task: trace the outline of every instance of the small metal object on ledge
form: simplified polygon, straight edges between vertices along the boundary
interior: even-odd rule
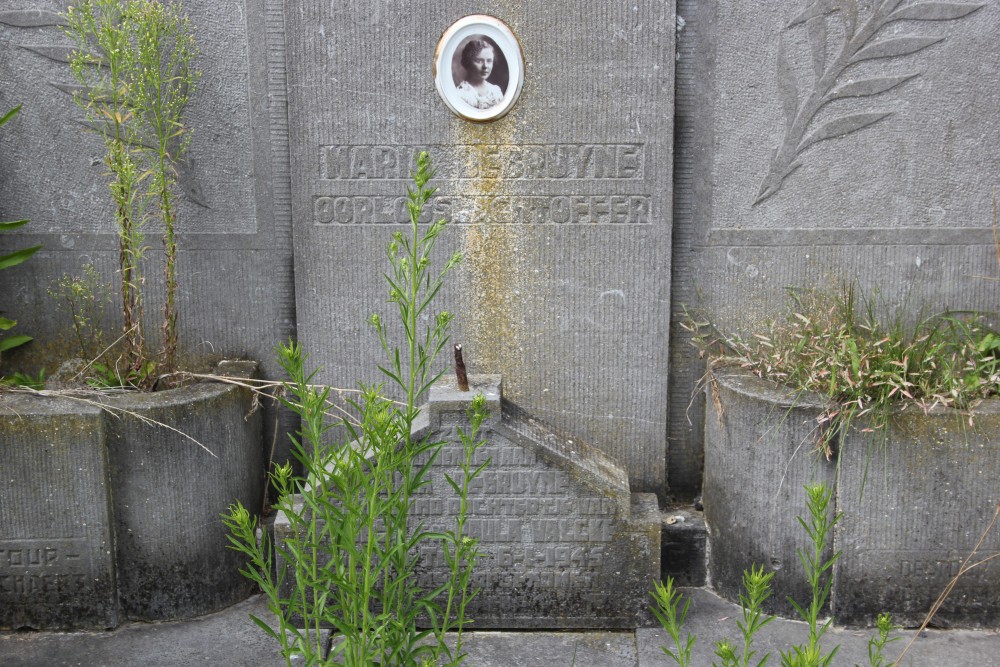
[[[469,391],[469,387],[466,369],[463,358],[461,344],[454,344],[455,370],[458,388],[460,391],[467,392]]]

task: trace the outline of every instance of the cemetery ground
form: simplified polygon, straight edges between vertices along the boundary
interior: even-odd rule
[[[21,632],[0,634],[0,664],[9,667],[135,667],[175,667],[193,665],[209,665],[225,667],[275,667],[284,663],[274,641],[246,619],[248,613],[268,618],[264,597],[256,596],[225,610],[189,621],[127,624],[112,632]],[[670,641],[661,629],[640,628],[633,631],[520,631],[516,632],[472,631],[465,636],[469,667],[649,667],[672,665],[659,646]],[[995,630],[930,630],[913,645],[904,664],[910,667],[985,667],[998,664],[1000,634]],[[735,620],[740,617],[740,609],[703,588],[688,588],[681,591],[693,599],[686,629],[698,637],[691,664],[706,667],[712,663],[714,642],[735,632]],[[779,664],[777,651],[801,640],[806,627],[800,622],[780,620],[768,625],[757,639],[758,658],[771,651],[770,664]],[[866,664],[869,631],[835,628],[824,638],[829,645],[842,645],[833,665]],[[894,658],[914,633],[910,630],[895,633],[904,639],[890,644],[889,658]]]

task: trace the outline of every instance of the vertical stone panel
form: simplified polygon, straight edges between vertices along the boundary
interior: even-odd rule
[[[287,127],[284,99],[284,40],[280,3],[273,0],[238,0],[218,3],[186,1],[201,54],[195,63],[203,74],[190,104],[187,122],[193,133],[189,163],[181,169],[182,194],[178,202],[178,321],[182,364],[206,366],[224,356],[243,355],[260,361],[264,375],[277,371],[272,346],[294,332],[294,319]],[[44,248],[29,262],[4,272],[5,294],[2,308],[19,321],[18,331],[33,336],[36,341],[5,356],[5,370],[45,368],[51,374],[65,354],[76,352],[68,318],[45,292],[63,273],[78,274],[85,263],[95,262],[116,297],[102,325],[117,336],[122,322],[117,297],[117,248],[100,136],[82,130],[83,114],[71,98],[73,79],[64,55],[71,41],[62,33],[57,13],[69,3],[52,0],[30,0],[0,14],[0,109],[23,104],[23,111],[0,132],[0,221],[27,218],[32,221],[15,234],[0,234],[0,253],[40,242]],[[145,306],[147,340],[158,349],[162,286],[159,227],[148,225]]]
[[[289,98],[299,335],[317,362],[325,367],[321,380],[348,389],[358,380],[376,381],[382,351],[364,322],[373,310],[385,314],[384,245],[406,220],[400,202],[415,152],[426,148],[438,167],[438,196],[428,215],[452,221],[439,242],[438,262],[457,250],[466,258],[441,295],[440,306],[456,312],[454,339],[464,344],[470,371],[502,374],[510,400],[558,427],[583,437],[626,466],[635,490],[665,493],[667,332],[669,305],[674,19],[672,3],[592,3],[573,9],[542,2],[498,3],[489,12],[510,26],[524,51],[526,74],[520,99],[508,115],[492,123],[472,124],[451,114],[435,91],[432,67],[438,37],[457,19],[482,10],[468,1],[420,2],[397,15],[380,2],[375,6],[305,0],[286,12],[289,46]]]

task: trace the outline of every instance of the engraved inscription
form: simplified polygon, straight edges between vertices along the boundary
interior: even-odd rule
[[[38,574],[0,574],[0,594],[24,597],[48,594],[62,594],[83,591],[86,587],[87,578],[85,574],[75,573],[40,573]]]
[[[473,573],[473,585],[495,591],[532,589],[544,589],[551,594],[583,590],[595,590],[607,578],[608,555],[613,549],[613,539],[621,526],[615,499],[585,492],[567,471],[546,466],[534,449],[518,446],[494,435],[475,455],[475,466],[490,460],[490,466],[470,484],[467,511],[466,533],[479,541],[483,565]],[[427,529],[449,530],[451,520],[460,510],[459,499],[451,495],[443,474],[457,477],[465,455],[462,447],[444,447],[435,460],[429,482],[415,494],[411,515],[422,522]],[[437,586],[446,579],[449,567],[441,550],[427,545],[420,553],[423,583]],[[454,427],[449,424],[435,435],[447,441],[457,439]]]
[[[923,558],[925,559],[904,559],[898,561],[899,573],[901,577],[925,577],[937,581],[947,581],[956,576],[961,568],[961,559],[945,560]]]
[[[535,541],[562,542],[583,541],[587,542],[598,541],[610,541],[613,532],[611,521],[604,519],[543,519],[532,521],[532,532]]]
[[[647,195],[579,195],[575,196],[487,196],[477,197],[439,196],[425,207],[420,221],[426,224],[443,217],[457,224],[487,223],[576,225],[635,224],[650,224],[651,198]],[[313,202],[314,221],[318,225],[385,224],[409,224],[405,198],[384,196],[315,196]]]
[[[61,539],[11,540],[0,541],[0,595],[22,598],[79,592],[85,589],[90,578],[90,558],[85,555],[86,539]]]
[[[489,460],[492,466],[498,467],[515,466],[534,466],[537,462],[537,458],[533,451],[517,447],[484,446],[477,450],[472,460],[472,464],[477,466]],[[438,454],[435,461],[438,466],[460,466],[464,459],[465,454],[463,449],[459,447],[444,447]],[[421,459],[421,463],[426,461]]]
[[[470,500],[470,508],[473,513],[478,514],[516,516],[537,516],[598,515],[609,516],[615,511],[615,504],[611,499],[594,497],[554,498],[538,498],[494,497],[474,498]]]
[[[7,570],[31,568],[58,567],[65,570],[67,566],[78,568],[87,560],[80,554],[86,543],[83,539],[56,540],[22,540],[0,541],[0,572]]]
[[[569,491],[568,479],[565,474],[559,471],[514,471],[492,470],[488,469],[470,483],[469,488],[471,494],[484,494],[493,495],[497,494],[518,495],[529,494],[533,496],[546,495],[563,495]]]
[[[320,226],[387,224],[409,224],[409,213],[404,196],[383,194],[381,184],[408,177],[417,154],[426,149],[434,155],[436,179],[456,184],[452,191],[439,193],[422,211],[421,224],[444,218],[456,224],[592,225],[651,224],[652,200],[646,181],[646,146],[635,143],[583,144],[515,144],[493,145],[467,144],[427,146],[331,145],[319,147],[319,176],[312,199],[313,224]],[[486,186],[491,180],[506,184],[503,188]],[[480,180],[482,187],[461,187]]]
[[[606,559],[606,548],[599,545],[527,545],[501,544],[492,549],[493,556],[491,569],[481,568],[472,574],[473,586],[483,587],[488,583],[491,587],[510,588],[522,588],[529,585],[540,588],[593,588]],[[428,548],[420,551],[421,566],[425,568],[423,576],[425,583],[439,583],[432,570],[447,568],[447,562],[441,551]]]
[[[645,148],[643,144],[509,144],[505,145],[444,145],[424,147],[406,146],[337,145],[320,147],[320,178],[335,180],[368,180],[407,179],[419,152],[425,149],[433,155],[437,178],[451,180],[472,179],[535,180],[594,179],[642,179],[645,175]],[[475,160],[467,159],[471,153]]]

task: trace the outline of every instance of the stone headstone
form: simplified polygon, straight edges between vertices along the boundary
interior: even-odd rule
[[[458,504],[444,474],[460,480],[464,451],[456,429],[469,430],[467,410],[474,395],[482,392],[492,415],[478,435],[487,442],[474,456],[473,466],[492,461],[470,488],[468,531],[483,554],[472,576],[471,586],[481,590],[468,607],[476,628],[504,628],[635,627],[648,621],[649,590],[660,573],[660,519],[655,494],[631,493],[625,469],[581,439],[559,432],[502,399],[498,376],[471,376],[469,393],[459,391],[450,377],[439,381],[431,390],[430,401],[423,416],[428,423],[416,431],[417,438],[427,435],[447,442],[431,468],[430,483],[415,500],[413,518],[424,521],[428,530],[452,530]],[[448,570],[438,546],[426,549],[420,575],[425,585],[446,581]]]
[[[673,2],[584,3],[573,10],[536,0],[491,9],[512,31],[524,56],[524,80],[519,99],[501,119],[477,124],[454,115],[436,91],[434,75],[435,49],[446,28],[481,9],[474,3],[454,0],[426,2],[394,14],[382,5],[304,0],[287,17],[298,333],[316,363],[325,368],[321,381],[350,389],[358,380],[377,381],[382,350],[364,322],[386,301],[384,247],[390,233],[407,222],[402,199],[416,152],[427,149],[437,167],[438,196],[427,206],[426,219],[445,217],[452,222],[439,241],[439,261],[458,250],[466,257],[442,293],[440,305],[456,313],[454,339],[463,343],[471,372],[503,374],[507,397],[534,415],[588,441],[623,465],[635,490],[665,492],[667,326],[669,301],[674,33]]]
[[[0,401],[0,448],[4,452],[0,488],[0,629],[103,629],[117,626],[119,619],[114,546],[114,525],[103,412],[99,408],[66,399],[45,399],[7,394]]]
[[[474,396],[483,393],[489,414],[476,439],[487,441],[473,457],[472,466],[492,461],[469,488],[467,534],[477,539],[481,556],[472,574],[470,586],[480,591],[466,609],[476,628],[632,628],[649,622],[649,591],[660,574],[660,517],[655,494],[631,492],[625,470],[588,443],[555,430],[501,399],[499,376],[470,376],[470,392],[459,391],[452,377],[440,380],[431,390],[429,402],[414,425],[414,440],[426,437],[445,443],[430,470],[428,483],[414,498],[409,527],[422,522],[426,531],[454,531],[459,500],[444,475],[461,481],[464,450],[457,429],[469,432],[468,409]],[[448,567],[439,542],[427,541],[421,546],[417,577],[423,590],[432,590],[448,580]],[[274,533],[279,542],[291,529],[283,514],[277,516]]]

